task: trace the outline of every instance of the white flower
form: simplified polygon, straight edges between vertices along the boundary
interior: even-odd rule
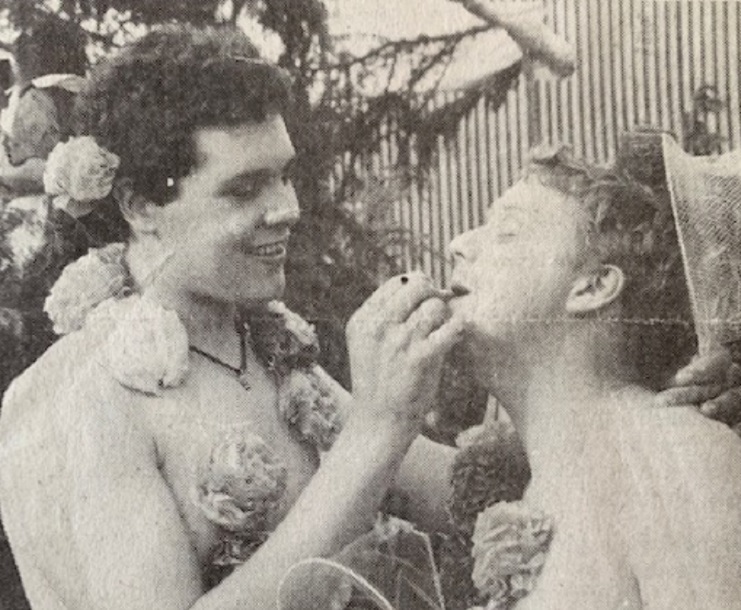
[[[165,309],[150,299],[136,295],[118,301],[110,301],[96,310],[94,319],[111,318],[116,324],[104,347],[104,364],[121,384],[129,388],[150,394],[158,394],[165,388],[178,386],[183,382],[189,366],[189,344],[186,330],[176,313]]]
[[[92,211],[89,203],[104,198],[111,192],[116,172],[120,164],[120,157],[100,147],[91,136],[82,136],[57,144],[48,157],[43,178],[46,193],[55,196],[54,204],[76,217]]]
[[[312,345],[317,342],[317,338],[314,326],[309,323],[302,317],[298,314],[292,311],[281,301],[274,300],[268,303],[267,307],[270,312],[283,317],[285,325],[285,329],[293,335],[302,345]]]
[[[122,295],[124,291],[127,277],[127,272],[123,261],[125,245],[121,243],[113,243],[101,249],[92,249],[84,256],[65,267],[60,277],[52,288],[45,302],[44,310],[53,323],[55,332],[59,334],[67,334],[82,328],[89,313],[97,306],[105,300]]]
[[[479,514],[472,539],[474,544],[472,552],[475,561],[472,579],[478,590],[489,598],[486,610],[508,607],[511,603],[524,597],[534,588],[544,566],[553,533],[553,521],[542,512],[529,509],[523,502],[499,502]]]
[[[284,465],[265,442],[258,435],[236,430],[227,434],[212,450],[208,472],[196,490],[196,502],[208,519],[227,530],[247,534],[257,534],[270,530],[286,488],[287,471]]]
[[[288,375],[279,388],[279,411],[286,421],[298,430],[302,437],[315,445],[321,451],[328,451],[341,431],[343,426],[342,417],[331,389],[326,386],[315,372],[310,370],[293,369]]]

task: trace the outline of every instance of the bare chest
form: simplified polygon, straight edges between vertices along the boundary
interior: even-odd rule
[[[160,470],[170,488],[198,556],[204,564],[209,562],[215,548],[227,535],[240,533],[240,526],[245,531],[266,534],[282,520],[318,467],[318,455],[315,448],[302,441],[277,410],[277,390],[271,378],[257,375],[247,391],[231,376],[198,375],[197,371],[189,383],[168,400],[166,407],[159,412],[150,414],[150,424],[157,448]],[[243,510],[244,523],[221,520],[221,508],[227,516],[230,510]],[[249,508],[253,505],[262,508],[251,513]]]
[[[643,608],[637,583],[623,556],[620,525],[613,516],[614,512],[603,491],[602,484],[594,485],[578,477],[562,483],[560,490],[554,493],[554,481],[548,485],[549,489],[530,488],[526,495],[527,501],[539,506],[554,518],[554,535],[544,568],[534,591],[516,606],[517,610],[577,608],[603,608],[607,610],[630,610]],[[613,496],[612,503],[619,501]]]

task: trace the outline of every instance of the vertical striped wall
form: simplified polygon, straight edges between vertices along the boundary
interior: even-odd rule
[[[496,113],[489,110],[483,101],[461,122],[456,138],[438,141],[439,154],[427,183],[415,185],[407,195],[393,206],[393,224],[410,236],[399,252],[406,266],[425,269],[440,281],[446,282],[445,246],[455,234],[481,223],[489,202],[516,180],[530,146],[540,141],[570,141],[578,155],[599,163],[611,160],[620,133],[635,126],[657,126],[681,134],[683,114],[691,110],[693,92],[704,83],[716,86],[727,105],[714,129],[726,138],[725,148],[741,148],[741,60],[740,56],[741,0],[544,0],[551,25],[576,46],[579,67],[573,76],[560,82],[546,78],[536,78],[530,87],[523,77]],[[373,171],[382,173],[394,163],[395,148],[390,137],[373,160]],[[442,93],[430,104],[441,105],[453,98],[455,93]]]

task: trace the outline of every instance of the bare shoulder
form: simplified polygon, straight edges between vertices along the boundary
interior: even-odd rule
[[[151,458],[151,443],[144,427],[132,414],[131,393],[122,388],[102,367],[94,356],[95,344],[83,332],[62,339],[51,347],[42,357],[12,383],[5,396],[0,414],[0,496],[4,513],[13,510],[14,499],[23,497],[22,511],[35,497],[42,501],[53,495],[58,503],[64,503],[67,493],[73,486],[65,485],[89,464],[105,467],[105,461],[123,468],[126,460],[107,458],[128,452],[138,460]]]
[[[132,401],[133,393],[126,390],[107,372],[98,355],[102,337],[80,332],[63,338],[53,345],[30,367],[16,379],[12,383],[5,394],[0,415],[0,438],[8,444],[16,446],[24,443],[20,430],[34,438],[45,431],[58,435],[79,430],[79,425],[84,421],[91,420],[105,425],[108,420],[115,417],[117,425],[132,410],[126,406]]]
[[[734,474],[741,474],[741,439],[727,426],[704,417],[695,407],[674,407],[662,408],[641,405],[622,414],[619,424],[623,447],[630,448],[633,457],[645,461],[645,465],[655,471],[678,481],[695,481],[702,479],[704,488],[711,489],[715,483],[721,484],[728,491],[741,487],[741,477],[736,476],[734,481]]]
[[[649,406],[620,412],[617,423],[616,445],[621,463],[623,487],[619,504],[620,535],[631,566],[640,584],[642,594],[651,606],[705,608],[736,607],[741,593],[741,521],[738,517],[741,509],[741,440],[726,426],[706,419],[693,408],[654,408]]]

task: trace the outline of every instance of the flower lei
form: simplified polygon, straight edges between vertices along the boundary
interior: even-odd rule
[[[158,394],[167,388],[176,387],[184,381],[188,369],[189,347],[186,331],[175,312],[167,310],[143,296],[132,294],[130,280],[124,259],[125,244],[115,243],[102,248],[95,249],[66,267],[45,301],[44,310],[53,322],[55,333],[66,334],[79,330],[88,323],[115,322],[114,328],[104,350],[105,365],[118,381],[131,389],[150,394]],[[312,326],[277,300],[266,306],[245,312],[245,325],[249,330],[248,337],[258,360],[275,375],[279,388],[279,412],[299,431],[302,438],[324,451],[331,446],[341,428],[340,416],[331,390],[313,370],[319,352],[318,339]]]
[[[554,529],[552,520],[542,512],[529,509],[522,501],[512,502],[500,502],[486,509],[478,516],[473,535],[473,545],[474,568],[472,576],[475,585],[481,594],[488,599],[485,610],[508,609],[534,589],[544,566]]]
[[[157,395],[184,382],[189,368],[190,348],[185,328],[177,315],[144,296],[133,294],[125,260],[125,244],[116,243],[94,250],[66,267],[47,298],[44,308],[58,334],[68,334],[89,326],[102,328],[109,335],[101,349],[102,363],[115,379],[125,387],[151,395]],[[206,578],[215,584],[237,565],[247,560],[267,538],[274,526],[273,517],[282,500],[287,478],[287,470],[260,437],[244,431],[227,434],[213,449],[208,467],[195,490],[193,500],[208,520],[218,527],[220,535]],[[320,451],[328,450],[342,429],[342,419],[332,391],[314,369],[319,350],[317,336],[312,326],[280,302],[274,301],[267,305],[244,313],[247,336],[258,360],[274,375],[278,386],[278,411],[304,441],[312,444]]]

